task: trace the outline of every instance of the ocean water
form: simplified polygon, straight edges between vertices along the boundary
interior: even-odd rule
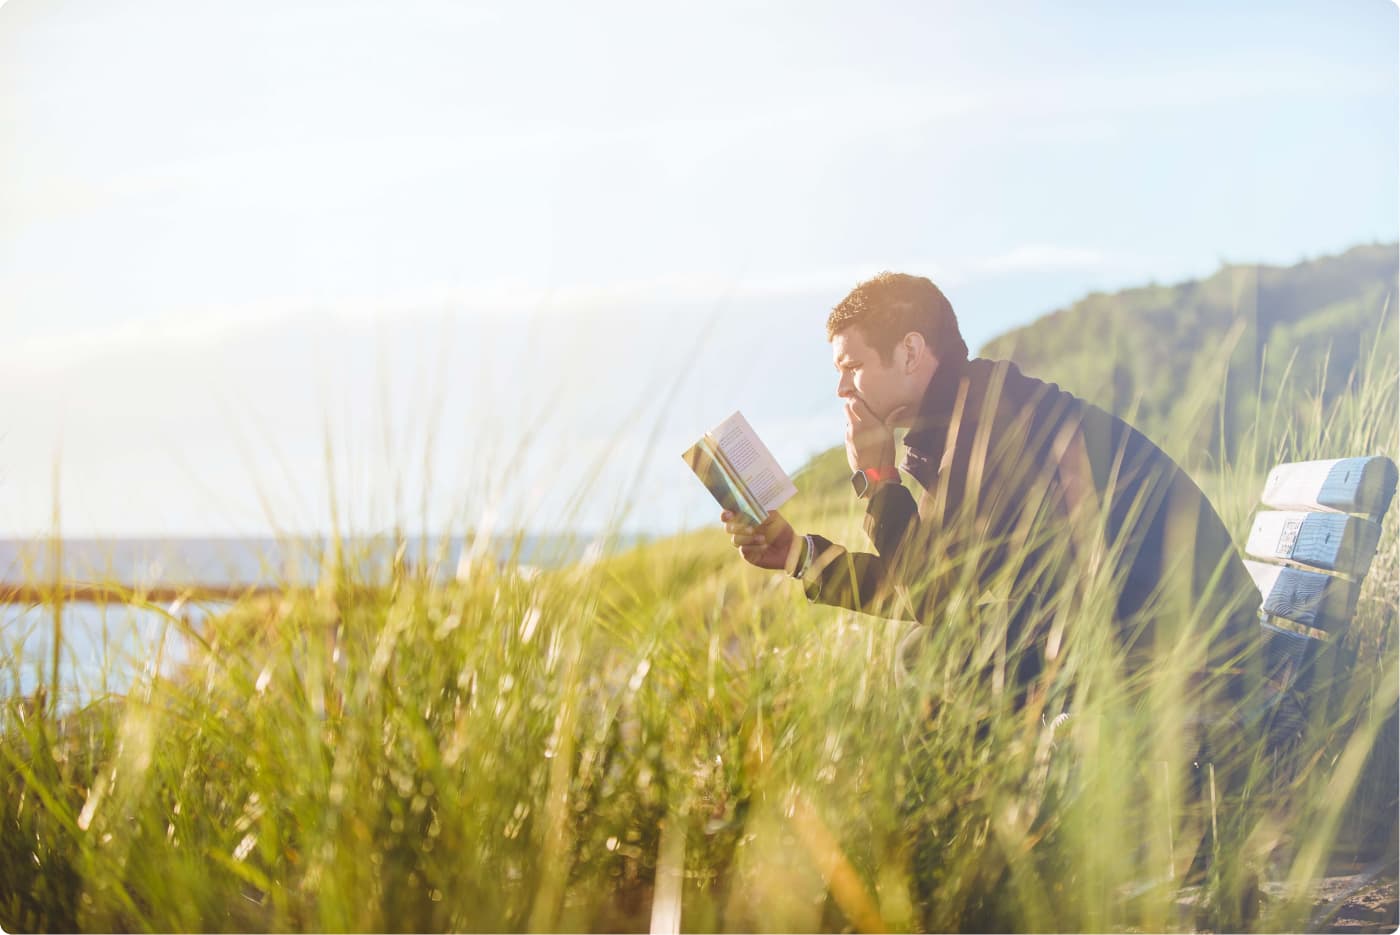
[[[84,584],[119,584],[131,586],[315,584],[329,550],[325,538],[190,538],[64,539],[58,564],[48,541],[27,539],[0,540],[0,591],[5,584],[43,584],[55,579]],[[188,658],[188,646],[175,617],[197,627],[227,607],[225,601],[186,602],[160,612],[118,604],[68,603],[63,607],[59,659],[59,708],[74,709],[108,694],[124,694],[142,677],[158,671],[166,675]],[[400,562],[429,569],[434,579],[446,581],[465,572],[478,561],[542,568],[557,567],[638,543],[637,537],[606,540],[582,534],[493,538],[412,539],[404,542]],[[30,696],[52,680],[54,619],[53,607],[0,603],[0,698]],[[367,580],[386,578],[395,560],[396,544],[389,538],[364,538],[342,543],[345,559]]]
[[[110,694],[125,694],[139,678],[157,672],[167,674],[188,658],[188,645],[178,626],[165,614],[118,604],[76,603],[65,604],[62,615],[62,640],[59,657],[59,709],[73,709]],[[54,612],[51,606],[0,605],[0,637],[6,662],[0,673],[0,698],[33,695],[39,686],[48,686],[52,680]],[[175,608],[177,615],[197,626],[223,606],[212,603]]]

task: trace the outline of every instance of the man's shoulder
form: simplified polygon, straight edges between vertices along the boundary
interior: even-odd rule
[[[1056,384],[1025,373],[1014,360],[1000,358],[975,358],[968,361],[967,370],[973,379],[987,381],[998,379],[1011,383],[1019,383],[1052,387],[1062,392],[1066,392]]]
[[[992,386],[996,386],[1004,409],[1009,408],[1013,412],[1026,413],[1037,422],[1051,421],[1059,424],[1066,419],[1071,419],[1081,426],[1085,433],[1107,447],[1154,453],[1167,458],[1156,444],[1128,420],[1077,395],[1056,383],[1027,374],[1013,361],[979,358],[969,362],[968,374],[974,393],[987,394]]]
[[[1118,424],[1133,432],[1138,431],[1125,419],[1078,395],[1057,383],[1025,373],[1016,362],[1006,359],[977,358],[968,362],[968,372],[974,382],[983,386],[1002,385],[1013,399],[1032,399],[1036,401],[1056,402],[1063,407],[1067,406],[1080,413],[1086,418],[1111,424]]]
[[[1086,407],[1092,405],[1056,383],[1027,374],[1013,361],[1005,359],[977,358],[969,361],[967,371],[970,382],[974,388],[986,391],[995,388],[1004,399],[1015,404],[1051,402],[1056,401],[1062,406]]]

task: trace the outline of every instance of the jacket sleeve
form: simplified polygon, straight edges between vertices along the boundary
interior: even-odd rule
[[[917,506],[911,492],[900,483],[882,486],[871,498],[865,518],[865,527],[876,553],[852,552],[819,536],[813,536],[814,557],[804,577],[804,590],[810,601],[884,616],[891,616],[895,585],[900,583],[902,562],[898,561],[902,546],[915,537],[919,522]]]

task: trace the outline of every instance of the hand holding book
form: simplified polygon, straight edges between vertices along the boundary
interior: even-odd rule
[[[762,524],[754,527],[747,516],[725,510],[720,518],[731,537],[731,541],[739,550],[745,560],[758,567],[773,570],[783,570],[791,574],[803,541],[779,512],[773,510]]]

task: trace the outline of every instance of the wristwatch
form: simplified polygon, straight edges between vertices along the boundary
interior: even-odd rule
[[[898,471],[893,465],[879,468],[869,468],[858,470],[852,475],[851,480],[852,485],[858,498],[864,499],[872,495],[876,487],[881,483],[898,481]]]

